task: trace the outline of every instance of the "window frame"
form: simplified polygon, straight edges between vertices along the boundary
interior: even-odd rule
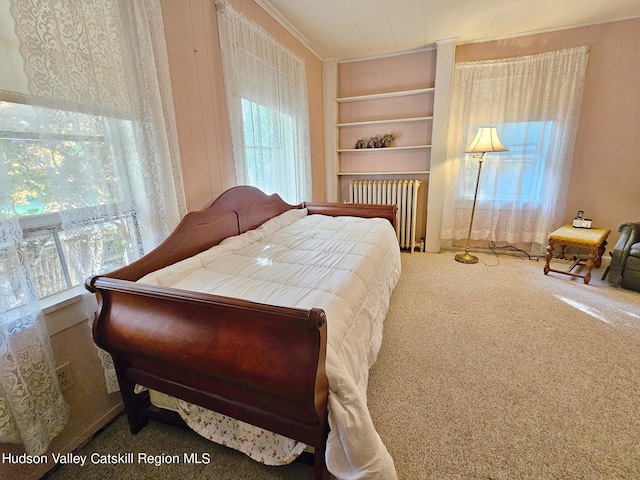
[[[265,178],[265,169],[261,168],[268,164],[270,176],[277,177],[288,177],[288,171],[281,169],[279,163],[296,161],[288,153],[286,145],[295,143],[295,120],[292,115],[261,103],[256,102],[248,98],[242,97],[241,102],[245,160],[247,183],[260,189],[269,194],[276,193],[272,187],[275,182],[267,183],[261,181],[259,177]],[[259,120],[266,119],[267,127],[277,128],[275,132],[269,131],[264,135],[262,122],[258,122],[259,135],[247,135],[248,125],[252,126],[251,131],[255,131],[253,114],[248,120],[245,114],[245,105],[249,108],[250,114],[257,110]],[[253,165],[251,152],[261,159],[268,155],[268,162],[260,161],[261,165]],[[269,144],[265,144],[263,140],[269,140]],[[257,138],[257,144],[252,141]]]
[[[71,278],[70,266],[71,264],[64,251],[63,241],[60,237],[60,232],[73,232],[73,229],[67,230],[62,228],[63,221],[58,212],[18,217],[18,221],[23,233],[23,240],[18,247],[22,246],[31,239],[48,233],[53,239],[56,248],[57,256],[65,281],[66,287],[48,295],[38,296],[41,300],[81,285],[81,283],[74,283]],[[137,243],[131,247],[135,250],[140,251],[142,247],[137,219],[135,210],[131,209],[126,210],[118,209],[118,214],[114,215],[108,213],[115,204],[101,206],[104,213],[90,222],[82,225],[82,227],[105,224],[109,222],[121,220],[130,220],[133,227],[133,234]],[[79,207],[65,212],[78,212],[83,210],[94,209],[94,207]]]
[[[125,221],[130,231],[130,249],[141,256],[143,251],[140,229],[134,207],[125,208],[116,201],[54,211],[25,215],[14,211],[16,219],[22,232],[22,239],[16,247],[24,252],[29,241],[41,237],[50,236],[55,246],[56,258],[59,263],[64,282],[64,288],[56,288],[62,285],[55,281],[50,285],[53,292],[40,295],[41,291],[47,292],[50,288],[44,288],[34,280],[38,297],[40,301],[63,294],[82,285],[82,282],[75,283],[71,277],[72,263],[65,253],[61,233],[66,232],[72,233],[78,229],[91,226],[103,225],[116,221]],[[5,129],[0,130],[0,140],[76,142],[99,142],[109,147],[107,134],[59,133],[41,132],[32,130],[22,131]],[[79,114],[100,118],[102,122],[117,121],[130,121],[130,119],[118,112],[88,112],[83,109],[75,110],[70,106],[44,104],[40,102],[29,103],[25,95],[0,90],[0,102]],[[63,216],[71,213],[78,217],[93,218],[75,228],[67,229],[63,228]],[[82,215],[83,211],[92,212],[90,216]],[[124,265],[128,259],[123,258],[124,263],[120,266]]]

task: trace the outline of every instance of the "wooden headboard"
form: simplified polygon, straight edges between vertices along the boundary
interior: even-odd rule
[[[258,189],[250,186],[237,186],[226,191],[201,211],[194,211],[187,214],[167,239],[151,252],[134,263],[105,275],[112,278],[135,281],[147,274],[195,255],[216,245],[226,238],[243,233],[257,227],[266,221],[288,210],[302,207],[302,205],[291,205],[285,202],[277,195],[266,195]]]
[[[168,238],[150,253],[133,263],[103,276],[125,280],[136,281],[149,272],[155,271],[195,255],[216,245],[226,238],[243,233],[259,226],[266,221],[286,211],[293,209],[307,208],[310,214],[339,215],[352,215],[362,217],[379,217],[388,219],[395,228],[397,211],[397,207],[386,205],[318,203],[307,203],[292,205],[285,202],[276,194],[266,195],[257,188],[245,185],[231,188],[223,193],[203,210],[188,213]]]

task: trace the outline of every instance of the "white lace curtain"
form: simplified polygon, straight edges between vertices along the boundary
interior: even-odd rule
[[[269,194],[277,193],[286,201],[293,204],[311,200],[311,164],[308,101],[304,61],[268,34],[265,30],[236,11],[227,3],[217,9],[220,43],[222,52],[225,88],[231,129],[236,177],[236,183],[253,185]]]
[[[51,439],[63,429],[68,419],[69,409],[59,390],[48,334],[28,267],[23,261],[18,246],[22,239],[21,230],[17,219],[5,219],[0,222],[0,250],[4,266],[11,261],[12,278],[2,278],[0,304],[0,443],[23,443],[28,454],[37,455],[44,453]],[[10,295],[9,288],[16,294]]]
[[[480,126],[496,126],[501,141],[510,151],[486,155],[482,169],[471,239],[531,245],[531,252],[540,253],[549,233],[562,223],[588,56],[586,46],[536,55],[492,61],[460,63],[455,66],[453,92],[448,139],[448,160],[446,164],[446,181],[441,238],[443,245],[451,245],[458,239],[467,238],[478,165],[478,160],[463,152]]]
[[[42,454],[53,437],[63,429],[69,410],[59,392],[52,353],[38,300],[47,281],[35,281],[37,271],[53,280],[53,268],[35,264],[41,259],[36,248],[45,244],[45,237],[34,237],[21,227],[30,209],[44,208],[40,213],[57,215],[57,243],[67,259],[68,271],[64,272],[69,282],[80,285],[87,275],[101,273],[131,261],[158,245],[172,230],[186,211],[177,153],[168,68],[160,4],[158,0],[45,0],[37,2],[10,0],[10,12],[15,28],[10,42],[2,42],[0,57],[13,59],[14,80],[0,74],[0,95],[12,102],[1,104],[0,123],[14,140],[0,144],[0,294],[0,442],[23,443],[29,454]],[[46,191],[29,192],[29,173],[20,176],[24,184],[15,184],[21,162],[29,166],[34,181],[45,177]],[[25,198],[36,196],[40,204],[28,203]],[[23,90],[16,89],[21,76],[25,79]],[[15,131],[16,119],[23,131]],[[19,46],[12,50],[12,40]]]

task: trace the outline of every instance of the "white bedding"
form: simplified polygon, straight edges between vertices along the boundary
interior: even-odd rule
[[[225,240],[219,245],[188,259],[143,277],[140,282],[245,299],[268,304],[302,308],[322,308],[326,312],[328,337],[326,370],[329,381],[329,434],[326,459],[329,471],[339,479],[369,479],[392,480],[396,478],[393,460],[376,432],[368,411],[366,395],[369,368],[375,361],[381,344],[383,324],[392,291],[400,275],[400,254],[395,232],[387,220],[307,215],[306,210],[290,210],[253,230]],[[193,429],[214,441],[239,449],[256,460],[271,464],[280,464],[290,462],[304,449],[304,445],[179,400],[177,410]]]

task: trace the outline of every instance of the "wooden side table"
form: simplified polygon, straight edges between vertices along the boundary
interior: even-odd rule
[[[553,272],[583,278],[585,284],[588,284],[591,278],[591,271],[593,267],[600,268],[602,255],[605,251],[606,239],[610,233],[610,229],[594,228],[587,229],[583,228],[576,228],[567,223],[549,235],[545,258],[546,262],[544,269],[544,275]],[[558,270],[550,268],[550,262],[553,257],[554,245],[561,245],[559,258],[564,258],[564,250],[567,245],[581,248],[585,248],[589,251],[589,256],[586,262],[586,272],[583,274],[579,274],[568,271]]]

